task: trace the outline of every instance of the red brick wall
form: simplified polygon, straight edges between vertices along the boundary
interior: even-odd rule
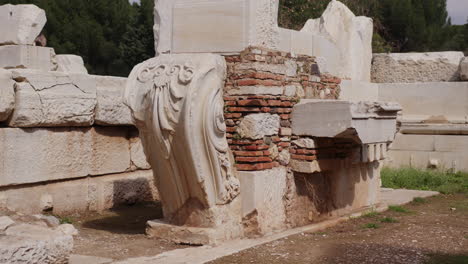
[[[281,165],[275,153],[280,152],[284,149],[289,149],[292,137],[290,115],[293,107],[301,98],[320,99],[338,99],[340,90],[339,86],[341,79],[320,73],[314,57],[300,55],[295,57],[290,53],[280,52],[254,47],[250,47],[239,55],[226,56],[227,68],[227,78],[225,86],[225,117],[228,128],[228,141],[233,152],[238,170],[245,171],[252,171],[269,169]],[[256,140],[241,138],[237,131],[239,123],[247,114],[264,113],[276,114],[280,116],[280,129],[278,135],[268,136],[262,139]]]

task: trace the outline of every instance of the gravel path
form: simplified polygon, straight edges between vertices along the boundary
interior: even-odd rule
[[[430,198],[418,203],[414,202],[404,207],[409,212],[398,212],[390,210],[380,214],[372,214],[345,222],[319,233],[304,233],[276,241],[216,260],[211,264],[246,263],[267,264],[284,263],[380,263],[384,264],[395,263],[468,263],[468,195],[442,195]]]

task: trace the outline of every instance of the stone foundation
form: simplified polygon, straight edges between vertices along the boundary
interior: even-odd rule
[[[52,49],[32,46],[9,45],[0,47],[0,58],[10,55],[3,66],[12,69],[0,70],[0,207],[24,213],[40,213],[47,210],[57,214],[78,213],[88,211],[100,211],[124,204],[159,200],[159,195],[154,185],[154,177],[145,155],[137,130],[133,127],[129,108],[123,104],[123,92],[128,79],[124,78],[88,75],[80,57],[68,55],[59,55],[58,71],[49,71],[57,68],[56,56]]]

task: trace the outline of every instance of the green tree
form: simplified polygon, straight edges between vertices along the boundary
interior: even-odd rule
[[[152,25],[152,11],[153,5],[151,0],[142,0],[141,5],[135,4],[131,5],[128,0],[0,0],[0,4],[8,3],[19,4],[29,3],[34,4],[45,10],[48,19],[44,32],[48,40],[48,46],[53,47],[57,54],[76,54],[82,56],[89,73],[103,75],[126,76],[136,63],[154,55]]]

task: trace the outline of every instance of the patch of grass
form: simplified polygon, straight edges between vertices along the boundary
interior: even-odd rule
[[[70,218],[66,217],[59,217],[60,224],[72,224],[73,222],[74,221]]]
[[[391,217],[384,217],[386,218],[381,218],[380,221],[382,223],[398,223],[398,220],[395,219]]]
[[[386,188],[398,188],[418,190],[427,190],[438,191],[444,194],[448,194],[463,193],[468,194],[468,173],[457,172],[457,173],[432,170],[420,170],[412,168],[393,169],[387,168],[383,168],[381,174],[382,182],[382,186]]]
[[[365,228],[372,229],[376,229],[380,227],[378,224],[374,223],[368,223],[363,226]]]
[[[413,203],[418,204],[422,204],[427,203],[427,200],[423,198],[419,197],[415,197],[412,202]]]
[[[371,218],[375,217],[379,215],[379,213],[375,211],[372,211],[368,212],[362,215],[362,217],[367,218]]]
[[[390,207],[389,205],[389,210],[392,211],[400,213],[409,213],[411,212],[407,209],[401,206],[391,205]]]

